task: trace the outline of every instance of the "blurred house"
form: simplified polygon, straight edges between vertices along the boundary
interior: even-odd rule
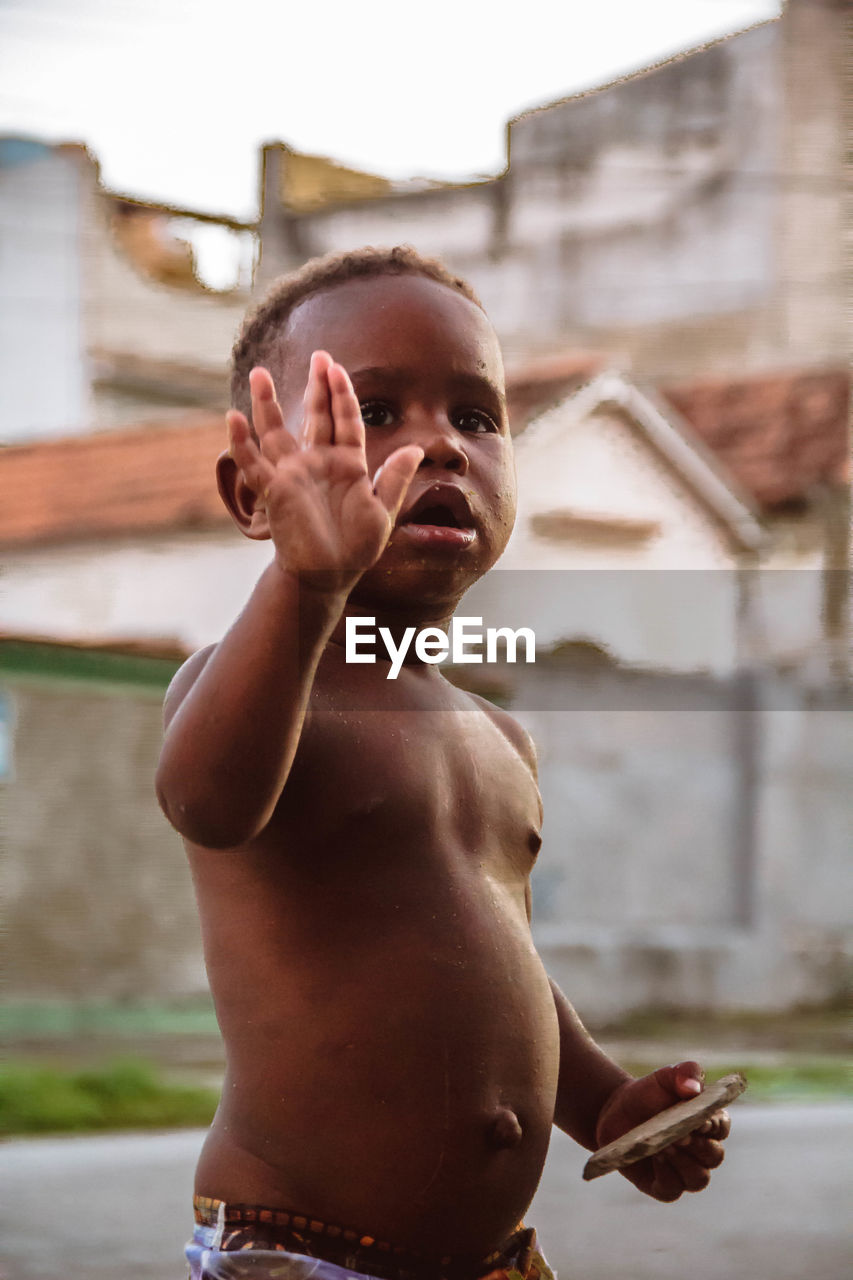
[[[621,663],[674,670],[733,671],[746,661],[823,673],[831,657],[842,663],[846,628],[844,597],[849,530],[825,517],[846,501],[848,375],[843,371],[793,373],[643,391],[621,376],[600,370],[600,357],[579,353],[522,368],[508,380],[510,412],[518,430],[519,520],[500,567],[468,596],[464,609],[502,625],[533,625],[542,647],[578,640],[597,645]],[[270,553],[267,546],[244,539],[233,528],[215,490],[214,460],[226,445],[222,418],[200,412],[192,417],[7,449],[0,456],[0,482],[8,496],[0,512],[0,546],[4,548],[5,584],[0,623],[7,632],[73,640],[171,640],[188,651],[219,638],[239,610]],[[557,591],[554,569],[572,575],[572,590]]]
[[[697,381],[652,390],[608,370],[534,419],[515,440],[520,509],[511,541],[496,569],[467,594],[464,613],[483,616],[486,625],[534,628],[540,652],[568,645],[592,646],[617,664],[664,670],[725,673],[756,666],[799,671],[816,680],[848,672],[849,615],[849,374],[840,369]]]
[[[0,546],[4,555],[5,587],[0,604],[0,628],[7,632],[71,640],[171,640],[188,652],[221,636],[242,606],[269,555],[269,546],[244,539],[234,528],[216,492],[214,465],[227,443],[223,416],[201,412],[110,431],[10,447],[0,453],[0,484],[8,498],[0,509]],[[518,381],[518,414],[580,386],[599,365],[598,357],[580,353],[525,371]],[[511,384],[510,408],[517,407]]]
[[[6,248],[0,266],[0,434],[13,444],[0,452],[0,544],[4,557],[0,652],[10,864],[9,935],[17,955],[12,993],[155,997],[201,989],[203,975],[185,865],[152,800],[161,693],[182,655],[221,636],[243,603],[270,551],[234,531],[214,489],[213,462],[223,447],[228,351],[251,295],[277,273],[329,249],[409,240],[472,278],[507,350],[510,415],[517,441],[520,516],[504,561],[463,606],[496,625],[535,625],[543,662],[516,672],[515,704],[538,741],[548,849],[534,883],[537,938],[557,979],[565,967],[582,1010],[602,1016],[643,1003],[775,1007],[837,995],[851,950],[840,888],[849,858],[849,667],[849,348],[843,292],[842,70],[851,35],[837,0],[790,0],[782,19],[511,121],[506,172],[473,184],[395,183],[280,146],[264,148],[260,223],[256,225],[107,193],[85,148],[0,139],[0,215]],[[234,270],[218,276],[204,263],[206,236],[214,236]]]
[[[543,632],[544,650],[534,669],[514,668],[513,707],[536,737],[546,815],[546,853],[533,881],[536,937],[551,972],[568,981],[584,1014],[601,1019],[642,1004],[769,1008],[836,997],[844,985],[850,951],[842,888],[852,835],[846,760],[850,750],[850,689],[808,680],[808,657],[826,647],[827,532],[810,504],[794,517],[800,494],[837,483],[845,457],[847,374],[811,373],[648,391],[601,367],[599,357],[572,356],[522,369],[508,385],[518,448],[521,515],[509,556],[524,573],[495,571],[491,580],[546,580],[544,622],[558,596],[571,604],[581,579],[592,585],[566,631]],[[155,424],[5,449],[0,455],[0,535],[5,563],[0,660],[6,738],[7,932],[14,956],[7,987],[10,998],[162,998],[199,992],[205,983],[186,864],[152,797],[162,694],[183,653],[223,634],[270,553],[233,530],[214,490],[213,462],[224,442],[220,416],[200,416],[188,422]],[[816,586],[811,600],[795,600],[795,643],[770,612],[759,676],[742,683],[743,599],[723,592],[709,616],[710,582],[742,588],[742,566],[784,563]],[[683,576],[692,583],[679,618],[661,588]],[[505,586],[491,602],[501,625],[523,594]],[[759,598],[745,619],[752,627],[767,603]],[[798,453],[806,419],[810,448]],[[479,612],[474,589],[463,608]]]
[[[254,241],[251,230],[235,220],[120,198],[102,189],[96,163],[82,145],[50,146],[27,138],[0,138],[0,215],[4,244],[0,275],[2,339],[0,346],[0,439],[8,443],[108,428],[179,409],[227,403],[227,356],[245,307]],[[198,248],[192,243],[210,232],[234,243],[235,287],[221,292],[205,286],[198,276]]]
[[[600,1020],[649,1003],[712,1008],[776,1008],[839,997],[848,975],[851,943],[845,912],[851,826],[848,768],[853,721],[849,687],[803,680],[803,656],[825,649],[826,531],[807,505],[797,523],[767,499],[834,483],[845,458],[847,376],[815,373],[649,391],[581,357],[522,370],[509,389],[516,419],[521,511],[508,568],[483,583],[511,579],[483,608],[473,590],[463,606],[468,614],[494,607],[498,625],[568,622],[569,631],[542,632],[541,662],[513,669],[512,707],[535,736],[546,816],[545,851],[534,878],[534,935],[551,973],[570,987],[584,1015]],[[6,779],[8,997],[15,999],[161,999],[203,991],[203,967],[187,866],[152,797],[163,690],[185,652],[223,633],[270,553],[233,530],[215,493],[211,465],[223,442],[219,416],[10,448],[0,454],[0,532],[7,565],[0,645]],[[790,564],[816,591],[793,601],[794,644],[776,600],[737,595],[759,564]],[[811,448],[800,456],[778,424],[819,404],[836,408],[810,423]],[[743,670],[740,647],[763,615],[766,646]],[[676,609],[667,584],[684,577],[688,584]],[[524,597],[530,580],[544,582],[544,594]],[[786,576],[766,568],[757,581]]]

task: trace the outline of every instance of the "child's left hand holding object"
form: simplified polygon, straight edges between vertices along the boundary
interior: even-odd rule
[[[723,1142],[730,1133],[730,1117],[725,1109],[713,1113],[699,1128],[653,1155],[630,1164],[619,1171],[640,1190],[659,1201],[670,1202],[677,1200],[683,1193],[700,1191],[709,1184],[711,1172],[722,1163],[724,1156]],[[686,1061],[673,1066],[666,1066],[640,1079],[626,1081],[615,1090],[603,1107],[597,1123],[596,1138],[598,1147],[603,1147],[631,1129],[677,1103],[697,1096],[702,1092],[704,1073],[696,1062]]]

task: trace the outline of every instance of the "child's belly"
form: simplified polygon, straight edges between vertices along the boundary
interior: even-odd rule
[[[196,1191],[228,1201],[285,1208],[411,1248],[483,1256],[512,1232],[532,1199],[546,1156],[554,1108],[559,1053],[558,1028],[548,980],[532,945],[520,891],[480,875],[422,887],[419,897],[396,901],[392,890],[378,913],[380,894],[355,905],[336,892],[316,914],[273,901],[267,921],[255,914],[252,935],[243,942],[232,916],[227,938],[208,936],[211,979],[228,1050],[229,1068],[220,1109],[198,1166]]]

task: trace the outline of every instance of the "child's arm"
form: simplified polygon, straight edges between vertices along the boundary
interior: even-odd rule
[[[594,1150],[610,1142],[638,1124],[678,1102],[700,1093],[704,1074],[697,1063],[688,1061],[662,1068],[637,1080],[615,1064],[592,1040],[567,999],[552,980],[551,984],[560,1030],[560,1065],[554,1123],[586,1148]],[[675,1201],[685,1191],[699,1191],[709,1184],[711,1170],[723,1162],[722,1141],[729,1135],[730,1123],[728,1112],[719,1111],[692,1134],[667,1147],[656,1156],[640,1160],[620,1171],[640,1190],[661,1201]]]
[[[557,1013],[560,1035],[560,1065],[554,1123],[581,1145],[590,1150],[597,1149],[596,1132],[597,1120],[605,1104],[618,1088],[633,1078],[613,1061],[594,1041],[583,1025],[575,1010],[552,978],[550,983]]]
[[[375,478],[368,474],[360,409],[345,370],[324,353],[314,353],[305,400],[304,423],[300,443],[286,430],[269,373],[256,368],[251,375],[253,419],[260,443],[254,441],[246,417],[233,410],[228,416],[232,455],[254,500],[253,536],[271,536],[276,555],[259,580],[246,607],[219,645],[190,659],[171,685],[165,708],[167,731],[155,784],[161,805],[173,826],[194,843],[227,849],[247,842],[265,828],[281,794],[297,749],[317,664],[356,581],[382,554],[409,483],[424,455],[412,445],[392,453]]]

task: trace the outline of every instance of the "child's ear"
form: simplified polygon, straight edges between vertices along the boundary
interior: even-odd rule
[[[271,537],[266,513],[244,475],[228,451],[218,457],[216,467],[217,487],[223,502],[236,525],[245,536],[255,540],[265,540]]]

